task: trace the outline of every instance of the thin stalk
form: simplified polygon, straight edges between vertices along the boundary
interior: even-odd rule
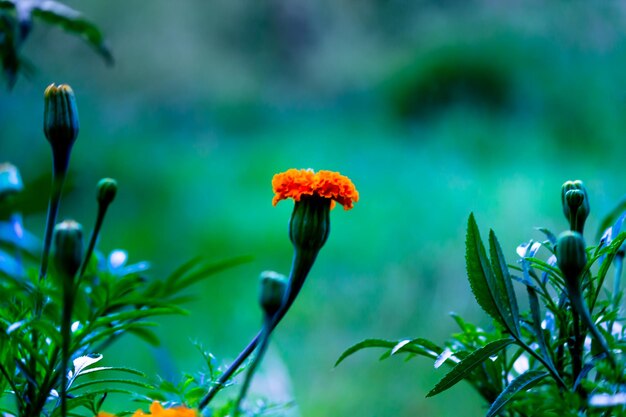
[[[580,327],[580,319],[578,313],[574,310],[572,310],[572,316],[574,336],[574,342],[571,347],[572,361],[572,369],[573,373],[572,378],[575,382],[578,378],[582,369],[582,347],[584,339]]]
[[[92,255],[94,251],[97,240],[109,205],[99,205],[97,213],[96,222],[89,241],[88,247],[77,277],[77,285],[84,274],[87,268]]]
[[[65,178],[64,174],[60,173],[55,169],[53,174],[51,195],[49,200],[47,216],[44,237],[44,243],[39,274],[39,283],[45,278],[47,273],[53,232],[60,204],[62,190]],[[35,318],[40,318],[43,305],[43,301],[40,291],[35,293],[34,309],[33,313]],[[36,388],[34,383],[29,382],[27,388],[27,395],[31,402],[36,398]],[[37,351],[39,347],[39,332],[34,329],[32,333],[32,340],[33,348]],[[34,356],[29,359],[29,367],[32,375],[37,375],[37,361]]]
[[[618,294],[619,294],[621,287],[621,278],[623,267],[624,252],[620,250],[615,258],[614,262],[615,268],[614,280],[613,291],[613,305],[616,310],[618,308],[619,298]]]
[[[541,355],[536,352],[522,340],[514,335],[512,335],[518,344],[531,355],[541,363],[542,363],[560,387],[567,390],[567,386],[561,377],[558,373]]]
[[[24,402],[22,398],[19,394],[18,390],[13,380],[10,376],[7,371],[1,363],[0,364],[0,372],[4,377],[7,381],[14,393],[14,397],[16,398],[16,402],[18,403],[18,409],[23,410],[24,408]]]
[[[61,409],[61,417],[67,417],[67,385],[68,381],[67,376],[67,370],[70,356],[71,334],[71,319],[73,307],[73,300],[74,296],[73,289],[73,282],[69,282],[65,284],[63,308],[61,326],[61,338],[62,342],[61,365],[60,397]]]
[[[287,297],[284,304],[274,317],[270,326],[271,331],[276,327],[285,315],[295,300],[300,291],[318,253],[304,253],[296,249],[294,253],[287,292]],[[236,371],[256,348],[260,341],[263,333],[263,329],[261,329],[241,352],[228,368],[213,385],[199,404],[198,409],[203,410],[224,386]]]
[[[53,174],[52,189],[48,207],[46,226],[44,236],[44,242],[39,277],[40,281],[44,279],[47,273],[53,232],[60,204],[61,195],[65,177],[63,174]]]
[[[263,357],[269,343],[271,332],[272,318],[266,315],[257,352],[255,357],[249,367],[243,384],[242,385],[240,392],[233,409],[233,417],[239,417],[241,403],[246,395],[255,372]]]

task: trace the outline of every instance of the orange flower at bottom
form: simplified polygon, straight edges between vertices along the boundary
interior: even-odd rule
[[[159,402],[155,401],[151,404],[149,413],[145,413],[141,410],[137,410],[133,415],[133,417],[197,417],[197,413],[196,410],[188,408],[184,406],[176,406],[165,410]]]
[[[353,203],[358,201],[359,194],[351,180],[347,177],[337,172],[322,170],[315,172],[310,169],[291,169],[273,176],[272,183],[273,190],[275,194],[272,202],[273,206],[283,199],[291,198],[295,201],[299,201],[303,195],[314,195],[332,200],[331,207],[337,202],[343,206],[345,211],[353,208]]]

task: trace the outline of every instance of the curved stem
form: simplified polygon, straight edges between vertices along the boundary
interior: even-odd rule
[[[254,374],[264,355],[270,340],[272,319],[266,315],[265,319],[257,352],[253,362],[249,366],[244,382],[242,385],[240,392],[233,409],[233,417],[238,417],[240,412],[240,406],[247,393]]]
[[[536,352],[522,340],[514,335],[512,335],[518,344],[531,355],[541,363],[542,363],[560,387],[567,390],[567,387],[565,383],[554,367],[549,364],[541,355]]]
[[[48,265],[53,233],[60,204],[61,194],[65,178],[65,176],[61,174],[53,174],[52,189],[48,207],[47,217],[44,238],[44,243],[40,268],[39,277],[40,281],[44,279],[47,273]]]
[[[87,268],[92,255],[94,251],[95,247],[108,207],[108,205],[100,205],[99,203],[96,220],[90,239],[87,250],[83,259],[81,266],[77,275],[76,286],[80,285],[80,280],[83,276]]]
[[[276,327],[285,315],[295,300],[301,289],[317,255],[317,252],[313,253],[302,252],[296,249],[294,253],[290,274],[289,285],[286,298],[282,307],[276,314],[272,320],[270,332]],[[199,411],[204,409],[215,396],[225,385],[235,372],[256,348],[260,341],[264,330],[260,330],[256,335],[240,353],[237,357],[209,390],[198,406]]]

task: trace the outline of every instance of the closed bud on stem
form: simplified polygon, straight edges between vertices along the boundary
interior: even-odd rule
[[[83,257],[83,245],[82,228],[80,224],[72,220],[66,220],[56,225],[54,232],[54,263],[58,271],[62,274],[64,279],[68,278],[72,281],[81,264]]]
[[[23,189],[23,184],[21,176],[18,169],[13,165],[9,163],[2,163],[0,166],[0,200],[4,199],[4,198],[17,193]]]
[[[99,181],[97,185],[97,198],[98,204],[104,207],[108,206],[115,198],[117,191],[118,187],[117,183],[114,179],[108,178],[104,178]]]
[[[586,265],[587,261],[587,257],[584,239],[581,234],[575,231],[566,231],[561,233],[558,239],[556,249],[557,265],[563,273],[568,287],[578,289],[580,284],[580,276]]]
[[[289,236],[291,241],[296,249],[304,252],[317,254],[325,243],[329,235],[330,229],[330,215],[331,200],[327,198],[323,198],[316,196],[302,196],[300,201],[295,202],[294,209],[289,224]]]
[[[74,93],[70,86],[63,84],[58,86],[52,84],[46,88],[44,95],[44,132],[46,137],[51,144],[53,153],[55,174],[65,174],[68,168],[71,150],[79,131],[79,123],[78,112]]]
[[[578,232],[582,234],[584,229],[585,222],[590,212],[590,206],[587,191],[582,181],[578,180],[574,181],[568,181],[563,184],[561,192],[562,205],[565,217],[569,221],[571,230]]]
[[[268,317],[272,317],[279,311],[283,304],[285,299],[285,295],[288,287],[288,280],[284,275],[271,271],[263,271],[260,276],[259,303]]]

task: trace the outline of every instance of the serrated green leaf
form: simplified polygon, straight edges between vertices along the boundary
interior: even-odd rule
[[[465,358],[460,361],[449,373],[444,376],[426,396],[426,397],[430,397],[440,393],[455,385],[457,383],[466,377],[474,368],[482,363],[490,357],[515,341],[512,339],[500,339],[489,343],[486,345],[472,352]]]
[[[493,318],[506,327],[506,325],[496,305],[490,286],[495,280],[494,273],[487,258],[486,252],[483,244],[480,235],[473,213],[469,215],[466,239],[466,266],[469,283],[476,300],[482,309]]]
[[[102,34],[96,25],[88,20],[79,12],[59,2],[48,0],[49,1],[37,2],[33,9],[32,14],[37,17],[48,23],[59,26],[69,32],[80,36],[86,40],[104,59],[109,64],[113,64],[113,57],[106,43]]]
[[[500,314],[506,324],[507,329],[518,338],[520,334],[519,323],[519,310],[515,293],[513,287],[511,277],[501,247],[493,230],[490,230],[489,239],[490,252],[491,260],[495,278],[495,289],[494,300]]]
[[[548,372],[535,370],[531,370],[526,372],[515,379],[505,388],[492,404],[485,417],[493,417],[521,391],[529,389],[549,374]]]

